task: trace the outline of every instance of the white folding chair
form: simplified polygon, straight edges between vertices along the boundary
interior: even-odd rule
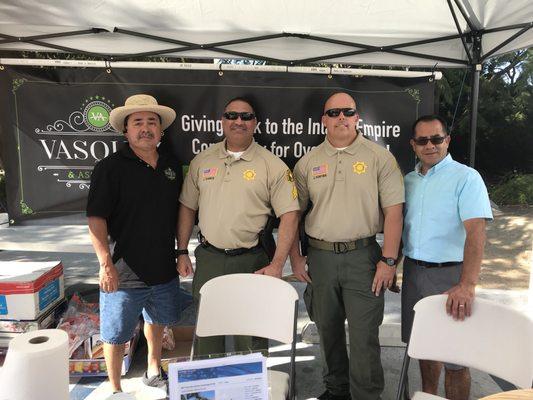
[[[427,296],[414,306],[415,315],[410,339],[405,357],[427,360],[432,360],[457,364],[478,369],[505,380],[520,388],[531,388],[533,383],[533,320],[528,316],[506,306],[487,300],[476,298],[473,304],[471,316],[462,321],[456,321],[446,313],[445,306],[448,295]],[[408,365],[404,360],[397,396],[398,400],[402,397]],[[413,399],[443,399],[421,392],[416,392]]]
[[[192,352],[193,353],[197,337],[205,337],[223,335],[241,335],[263,337],[291,345],[289,374],[277,371],[268,371],[269,385],[269,398],[273,400],[290,398],[294,400],[295,392],[295,361],[296,327],[298,308],[298,293],[291,285],[283,280],[264,275],[246,274],[231,274],[212,279],[203,285],[200,291],[200,298],[197,322]]]

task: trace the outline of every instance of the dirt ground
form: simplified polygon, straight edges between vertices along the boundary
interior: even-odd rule
[[[487,224],[487,240],[478,287],[487,289],[520,290],[528,289],[530,284],[530,276],[533,272],[533,206],[526,207],[502,206],[499,211],[494,210],[494,220]],[[398,277],[398,282],[401,283],[401,268]]]
[[[487,235],[487,240],[480,278],[479,287],[491,289],[529,289],[530,278],[533,268],[532,250],[533,246],[533,207],[513,207],[507,206],[500,208],[501,212],[495,212],[494,221],[488,224]]]

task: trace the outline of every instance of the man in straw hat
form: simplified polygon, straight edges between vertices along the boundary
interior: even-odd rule
[[[172,109],[158,104],[154,97],[143,94],[128,97],[124,106],[113,109],[110,115],[110,123],[113,128],[125,135],[127,143],[115,153],[98,162],[93,170],[87,208],[87,215],[91,239],[100,264],[99,279],[100,293],[101,336],[104,343],[104,354],[109,377],[113,392],[122,392],[120,378],[125,345],[132,337],[141,312],[145,321],[144,332],[148,346],[148,367],[143,379],[145,385],[166,388],[166,379],[160,368],[163,330],[166,325],[175,325],[179,318],[179,281],[176,268],[175,247],[178,197],[182,181],[178,163],[157,151],[164,130],[174,121],[176,114]],[[108,234],[114,243],[112,253],[108,241]]]

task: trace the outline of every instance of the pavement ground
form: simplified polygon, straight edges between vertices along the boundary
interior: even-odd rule
[[[533,293],[531,259],[533,223],[533,207],[523,209],[504,209],[488,228],[488,243],[477,296],[500,302],[527,313],[533,314]],[[0,261],[14,260],[27,261],[61,260],[64,266],[66,292],[97,290],[98,274],[98,262],[90,247],[86,232],[86,227],[72,225],[59,227],[55,226],[29,227],[20,227],[16,234],[7,227],[0,228],[0,248],[9,250],[0,251]],[[297,399],[312,399],[323,392],[321,373],[320,349],[302,301],[300,301],[298,323],[298,337],[296,371]],[[385,389],[382,398],[388,400],[395,398],[405,347],[399,340],[400,296],[387,291],[385,299],[385,310],[384,321],[380,334],[383,367],[385,372]],[[134,356],[131,368],[123,379],[124,389],[130,393],[132,398],[143,399],[154,399],[163,398],[160,392],[150,390],[142,385],[141,378],[146,366],[146,346],[141,342]],[[70,379],[70,400],[94,400],[111,398],[108,383],[102,378]],[[493,378],[480,371],[472,371],[472,381],[471,398],[480,398],[502,390]],[[274,369],[288,370],[288,348],[271,342],[269,363]],[[411,393],[421,388],[417,362],[411,362],[409,373],[409,382]],[[298,282],[292,282],[301,298],[305,285]],[[182,324],[189,325],[193,322],[194,312],[189,312]],[[182,288],[190,289],[190,278],[182,280]],[[290,275],[290,267],[286,264],[283,275]],[[193,250],[197,243],[192,239],[188,249]],[[61,252],[50,251],[61,247]],[[444,395],[441,382],[440,395]],[[505,382],[498,381],[506,389]],[[16,251],[23,246],[25,251]],[[306,327],[303,336],[301,330]]]

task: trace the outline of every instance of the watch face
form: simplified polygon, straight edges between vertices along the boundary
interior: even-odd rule
[[[393,258],[386,257],[382,257],[381,260],[387,264],[388,266],[392,266],[391,267],[396,265],[396,260]]]

